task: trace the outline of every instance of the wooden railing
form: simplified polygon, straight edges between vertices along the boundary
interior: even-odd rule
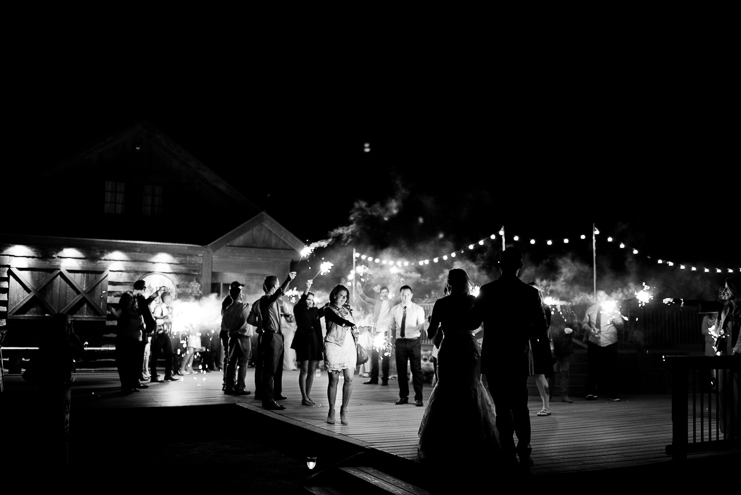
[[[681,461],[686,460],[688,453],[729,450],[741,450],[738,395],[741,376],[741,357],[735,356],[667,356],[665,360],[672,379],[672,444],[666,447],[666,451],[674,460]]]

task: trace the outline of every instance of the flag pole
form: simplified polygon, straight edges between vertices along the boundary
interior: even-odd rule
[[[356,255],[355,257],[356,252],[354,247],[353,246],[352,255],[352,265],[353,269],[352,274],[353,272],[352,289],[352,299],[351,304],[354,303],[355,298],[356,284],[357,283],[356,276],[357,278],[356,269]]]
[[[596,228],[593,222],[592,236],[593,260],[593,295],[596,300],[597,284],[597,275],[596,268],[597,270],[596,255]]]

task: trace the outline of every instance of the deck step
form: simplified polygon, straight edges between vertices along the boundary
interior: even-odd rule
[[[341,466],[334,469],[329,473],[325,473],[319,486],[304,486],[305,490],[316,495],[330,495],[369,493],[401,495],[430,495],[429,492],[412,484],[369,466]]]

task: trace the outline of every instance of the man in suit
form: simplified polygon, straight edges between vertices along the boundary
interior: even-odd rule
[[[390,355],[385,353],[381,356],[375,340],[378,335],[387,334],[389,326],[389,317],[392,306],[389,297],[389,291],[388,287],[384,286],[380,290],[380,297],[375,303],[373,317],[373,345],[370,358],[371,366],[370,379],[363,384],[378,384],[379,372],[379,357],[381,361],[381,385],[388,386],[390,362]]]
[[[496,423],[500,436],[500,442],[507,462],[515,466],[519,455],[519,467],[528,471],[532,463],[530,456],[531,425],[529,420],[527,379],[529,374],[528,343],[531,338],[544,337],[547,331],[546,319],[537,289],[521,281],[518,276],[523,264],[521,251],[509,246],[504,250],[498,263],[501,276],[496,280],[482,286],[469,315],[466,326],[472,330],[484,324],[484,336],[481,355],[481,369],[486,378],[497,411]],[[515,433],[519,442],[515,447],[514,437]]]
[[[148,296],[143,295],[147,292],[148,288],[145,280],[141,279],[134,283],[134,295],[137,302],[138,311],[143,320],[144,326],[141,344],[141,354],[139,358],[139,370],[145,369],[145,350],[151,335],[156,331],[157,325],[156,321],[153,316],[149,305],[165,290],[161,287]],[[144,383],[140,383],[138,388],[147,388],[150,386]],[[142,373],[140,377],[140,381],[144,381],[145,377]]]
[[[400,288],[401,303],[392,308],[390,316],[390,328],[394,341],[399,388],[399,398],[395,403],[399,405],[408,403],[409,387],[407,372],[407,361],[409,361],[411,368],[413,386],[415,394],[415,406],[423,407],[423,387],[424,377],[421,364],[421,343],[420,338],[425,326],[426,320],[424,309],[420,306],[412,302],[412,288],[406,285]]]

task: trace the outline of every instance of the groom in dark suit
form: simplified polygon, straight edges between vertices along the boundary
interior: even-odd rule
[[[531,464],[530,451],[531,428],[529,416],[527,383],[529,372],[528,347],[529,339],[543,336],[547,333],[546,319],[540,301],[537,289],[521,281],[518,276],[523,266],[522,253],[515,248],[509,247],[504,250],[498,263],[501,275],[498,279],[482,286],[469,316],[468,327],[474,330],[483,322],[484,334],[481,356],[481,369],[486,378],[496,409],[496,423],[500,436],[500,442],[507,461],[516,465],[518,455],[521,469],[529,470]],[[514,437],[515,433],[519,442],[515,447]]]

